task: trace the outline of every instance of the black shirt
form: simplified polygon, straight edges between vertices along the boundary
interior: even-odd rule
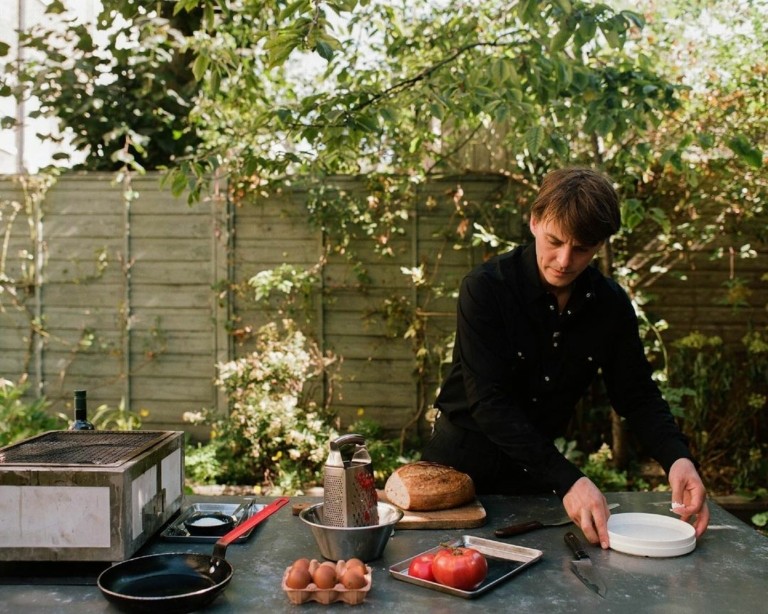
[[[679,457],[691,458],[687,443],[653,379],[639,335],[636,315],[626,292],[591,265],[575,280],[569,301],[561,315],[554,295],[546,291],[539,276],[534,245],[520,247],[480,265],[463,279],[458,302],[457,331],[452,364],[435,404],[454,426],[484,433],[509,459],[512,465],[525,470],[531,478],[553,489],[562,497],[583,474],[554,447],[554,439],[563,435],[576,405],[600,370],[613,408],[627,420],[630,428],[666,472]]]

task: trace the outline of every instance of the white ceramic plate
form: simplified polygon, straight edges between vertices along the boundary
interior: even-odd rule
[[[618,513],[611,515],[608,521],[608,529],[611,549],[633,555],[653,557],[673,557],[683,555],[692,551],[696,547],[695,530],[692,525],[675,518],[658,514],[640,513]]]

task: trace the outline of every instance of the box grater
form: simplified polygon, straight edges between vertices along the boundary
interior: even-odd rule
[[[183,495],[183,432],[169,431],[51,431],[0,449],[0,561],[119,561],[130,557],[156,533],[180,508]]]
[[[324,490],[323,523],[330,526],[355,527],[378,525],[377,497],[372,462],[363,437],[357,434],[348,434],[330,441],[330,452],[324,468]],[[354,451],[349,460],[343,460],[342,447],[354,445]]]

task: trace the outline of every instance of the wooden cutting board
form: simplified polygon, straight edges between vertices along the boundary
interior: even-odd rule
[[[476,499],[471,503],[455,508],[444,510],[420,512],[405,510],[403,518],[396,524],[396,529],[465,529],[481,527],[486,523],[486,512],[479,500]],[[388,502],[383,491],[378,491],[379,501]]]

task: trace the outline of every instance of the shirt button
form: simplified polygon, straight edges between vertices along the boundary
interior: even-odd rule
[[[544,381],[548,382],[550,381],[550,377],[549,376],[545,376],[544,379]]]
[[[590,363],[591,362],[593,361],[593,357],[589,356],[588,355],[587,359]]]
[[[555,306],[550,304],[549,308],[551,312],[555,310]]]
[[[592,294],[591,292],[587,292],[586,294],[586,298],[591,298]]]
[[[535,403],[537,402],[537,398],[535,397],[534,397],[530,400]]]

